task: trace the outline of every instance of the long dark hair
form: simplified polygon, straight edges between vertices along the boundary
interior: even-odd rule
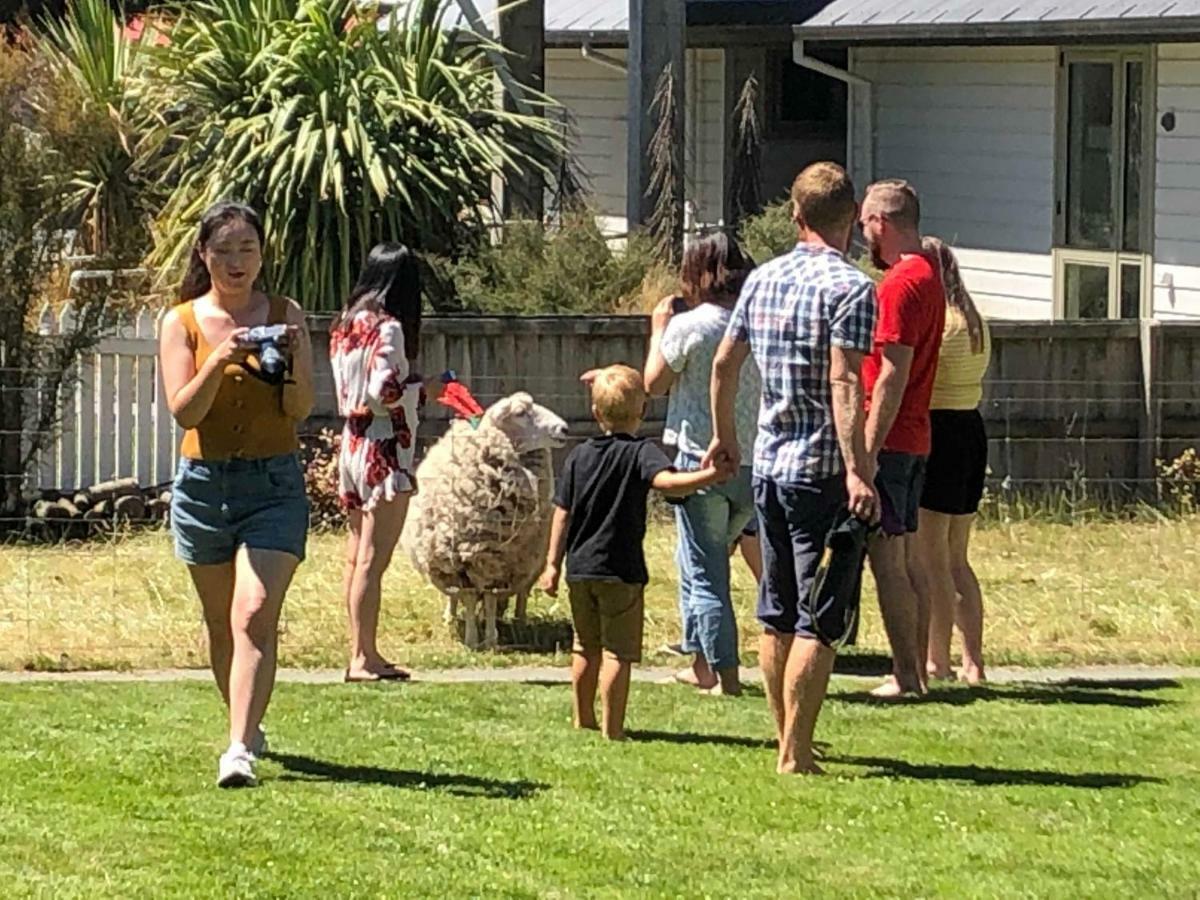
[[[232,201],[220,201],[209,207],[201,217],[197,239],[192,249],[188,268],[179,290],[179,302],[190,301],[206,294],[212,287],[211,277],[201,254],[217,229],[231,222],[240,220],[248,224],[255,230],[261,248],[265,243],[265,232],[258,213],[246,204]]]
[[[922,239],[922,248],[926,253],[934,256],[938,262],[947,304],[962,314],[967,324],[970,345],[973,353],[978,354],[984,351],[984,329],[982,317],[964,283],[956,258],[948,245],[936,237],[927,236]]]
[[[706,301],[729,307],[735,302],[748,275],[754,266],[753,260],[741,248],[735,238],[723,230],[710,233],[698,239],[687,247],[681,266],[680,279],[683,292],[694,303]]]
[[[372,248],[358,278],[333,326],[338,329],[348,326],[358,312],[365,311],[387,314],[400,322],[405,344],[405,355],[411,361],[418,357],[422,305],[420,272],[416,256],[403,244],[396,242],[383,242]]]

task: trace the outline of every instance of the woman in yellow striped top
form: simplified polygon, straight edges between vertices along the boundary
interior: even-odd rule
[[[930,625],[926,667],[931,678],[942,679],[953,677],[950,661],[951,632],[956,623],[962,637],[963,649],[960,679],[974,685],[985,678],[982,654],[983,607],[980,586],[968,559],[969,535],[982,495],[987,464],[987,437],[978,407],[982,398],[982,384],[990,359],[991,345],[988,327],[962,282],[958,265],[949,247],[936,238],[924,238],[924,250],[939,261],[947,302],[947,312],[931,404],[932,447],[922,495],[917,539],[930,595]]]

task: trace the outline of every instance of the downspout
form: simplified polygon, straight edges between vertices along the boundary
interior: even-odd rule
[[[794,27],[793,50],[793,63],[823,75],[843,82],[852,88],[857,87],[862,89],[865,101],[865,108],[862,125],[866,133],[866,139],[864,145],[864,159],[865,177],[858,180],[868,183],[874,179],[874,147],[875,143],[874,118],[873,85],[871,81],[861,76],[834,66],[806,54],[804,40],[796,34]],[[847,152],[848,158],[853,152],[854,106],[851,91],[851,108],[847,123]]]
[[[622,60],[594,49],[588,40],[581,44],[580,51],[581,55],[585,60],[627,75],[627,66]]]

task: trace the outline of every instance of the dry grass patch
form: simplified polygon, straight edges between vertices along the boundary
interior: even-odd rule
[[[1070,526],[1026,522],[982,528],[975,538],[975,556],[988,610],[987,651],[991,662],[1039,664],[1061,662],[1200,662],[1200,613],[1194,601],[1200,577],[1200,517],[1172,521],[1087,523]],[[11,546],[0,548],[0,667],[122,667],[203,666],[206,658],[200,615],[185,569],[173,559],[167,535],[160,532],[71,547]],[[441,622],[442,598],[413,574],[406,561],[399,558],[386,578],[382,631],[384,646],[398,658],[417,666],[504,665],[526,662],[566,662],[565,648],[537,656],[519,652],[476,655],[465,650]],[[281,657],[287,666],[337,666],[344,663],[345,617],[341,599],[341,537],[315,534],[285,607]],[[654,579],[647,602],[647,662],[656,661],[655,649],[676,638],[678,625],[673,561],[674,530],[658,523],[651,528],[646,547]],[[754,662],[753,586],[743,566],[735,565],[735,600],[743,630],[744,662]],[[860,650],[884,651],[886,646],[874,602],[873,585],[867,577]],[[570,617],[565,601],[535,594],[530,603],[531,615],[560,621]]]

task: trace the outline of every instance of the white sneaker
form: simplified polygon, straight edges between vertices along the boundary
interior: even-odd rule
[[[269,751],[269,745],[267,735],[264,728],[263,729],[260,725],[248,748],[252,761],[257,761],[263,758]]]
[[[238,745],[227,750],[220,758],[217,785],[222,788],[253,787],[257,782],[253,766],[254,759],[248,750]]]

